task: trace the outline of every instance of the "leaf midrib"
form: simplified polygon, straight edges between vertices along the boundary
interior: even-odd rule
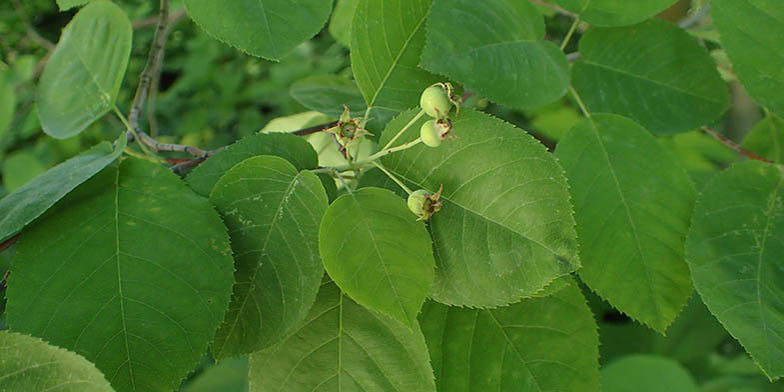
[[[128,365],[132,391],[136,391],[135,379],[133,373],[132,364],[128,340],[128,331],[126,323],[126,315],[124,309],[124,300],[122,288],[121,266],[120,255],[121,255],[120,248],[119,210],[120,176],[120,167],[115,170],[115,197],[114,201],[115,211],[114,217],[115,225],[115,239],[117,276],[118,282],[118,291],[120,310],[120,316],[122,323],[122,330],[126,351],[126,358]]]

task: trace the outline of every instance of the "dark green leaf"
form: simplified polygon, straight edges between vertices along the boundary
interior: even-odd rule
[[[756,153],[767,159],[777,163],[784,163],[784,119],[772,114],[758,123],[746,136],[743,141],[742,147],[749,151]]]
[[[112,108],[118,95],[127,66],[131,50],[132,28],[127,16],[120,7],[109,1],[103,0],[94,0],[80,11],[63,31],[59,42],[46,63],[38,88],[37,104],[42,127],[47,134],[57,138],[66,138],[78,134]]]
[[[578,272],[585,283],[619,310],[662,333],[676,317],[692,293],[692,287],[684,257],[684,244],[696,193],[690,178],[671,155],[658,144],[648,131],[626,118],[609,114],[597,114],[572,129],[559,142],[556,153],[566,172],[576,213],[578,239],[583,268]]]
[[[420,188],[435,192],[443,185],[442,199],[444,206],[429,222],[437,265],[435,282],[430,293],[433,299],[443,303],[476,307],[494,307],[516,302],[539,291],[555,279],[576,270],[580,264],[577,252],[577,241],[566,179],[556,159],[537,141],[526,132],[487,114],[464,109],[454,123],[454,139],[447,140],[438,148],[434,149],[421,145],[383,158],[384,165],[396,175],[416,189]],[[417,111],[408,111],[390,123],[381,140],[382,146],[414,117]],[[401,136],[399,143],[413,140],[419,136],[420,120]]]
[[[529,1],[511,0],[435,0],[427,26],[427,43],[422,58],[422,66],[432,72],[445,75],[464,84],[466,88],[499,103],[517,108],[528,108],[540,106],[555,101],[566,93],[569,80],[567,60],[561,50],[552,42],[544,41],[545,29],[543,18]]]
[[[628,1],[606,0],[553,0],[553,2],[570,11],[580,14],[581,19],[597,26],[618,26],[635,24],[643,21],[665,10],[678,0],[640,0]]]
[[[367,310],[340,293],[339,289],[333,284],[327,284],[322,287],[312,311],[300,329],[278,345],[251,356],[250,363],[251,392],[309,392],[318,390],[323,392],[354,391],[395,392],[436,392],[424,339],[417,323],[410,330],[391,318]]]
[[[331,35],[339,42],[349,48],[351,41],[351,29],[353,17],[359,0],[336,0],[335,8],[332,14],[328,28]]]
[[[728,90],[709,54],[696,40],[683,30],[660,20],[652,20],[639,25],[621,28],[591,29],[580,41],[580,60],[575,63],[572,71],[573,83],[591,112],[611,112],[629,117],[656,134],[669,134],[687,131],[712,122],[721,116],[729,106]]]
[[[271,156],[257,156],[239,163],[222,176],[211,192],[210,199],[222,215],[228,228],[235,256],[235,283],[233,295],[225,321],[219,329],[212,350],[216,357],[220,359],[254,352],[276,343],[301,322],[307,314],[315,298],[322,280],[323,270],[318,249],[318,230],[329,200],[317,176],[309,171],[298,172],[294,166],[282,158]]]
[[[433,281],[434,260],[429,236],[425,227],[408,209],[404,200],[387,190],[376,188],[364,188],[358,191],[341,196],[329,208],[324,216],[319,233],[319,246],[325,269],[340,288],[361,305],[386,314],[411,327],[416,323],[416,318]]]
[[[228,237],[220,218],[207,200],[195,194],[165,167],[132,158],[106,169],[63,199],[46,218],[27,229],[19,242],[7,293],[9,326],[14,330],[41,337],[51,343],[74,351],[95,363],[117,391],[154,391],[174,389],[202,357],[225,313],[231,293],[233,265]]]
[[[664,357],[645,355],[632,355],[614,362],[602,369],[601,376],[602,390],[608,392],[658,392],[662,391],[673,392],[697,392],[698,388],[691,375],[678,362]]]
[[[450,307],[433,302],[427,303],[420,317],[421,327],[425,336],[436,378],[437,390],[455,392],[482,391],[577,391],[582,392],[599,391],[598,336],[594,319],[579,289],[573,282],[549,297],[526,299],[519,303],[502,308],[485,310]]]
[[[6,191],[12,192],[24,185],[37,176],[46,171],[46,167],[40,162],[36,156],[29,152],[25,151],[20,151],[5,157],[2,163],[2,173],[3,185]]]
[[[126,134],[122,133],[119,138],[117,144],[113,149],[109,142],[104,142],[83,153],[60,164],[34,179],[11,194],[0,200],[0,242],[4,240],[18,232],[26,225],[41,215],[59,200],[76,187],[93,176],[119,157],[126,145]]]
[[[74,7],[81,6],[90,2],[92,0],[56,0],[56,2],[61,11],[65,11]]]
[[[235,0],[228,2],[217,2],[213,0],[185,0],[184,2],[190,15],[197,24],[214,37],[249,54],[273,60],[278,60],[301,43],[311,38],[322,29],[327,20],[332,9],[332,0],[298,0],[294,2],[287,0]]]
[[[706,305],[725,327],[748,351],[769,378],[775,379],[784,375],[784,281],[781,277],[784,270],[784,261],[781,256],[784,251],[784,204],[782,198],[784,175],[780,166],[753,161],[737,164],[719,174],[705,187],[697,204],[687,242],[687,258],[696,288]]]
[[[190,382],[181,390],[184,392],[247,392],[249,388],[248,372],[249,366],[247,357],[227,359],[209,367]]]

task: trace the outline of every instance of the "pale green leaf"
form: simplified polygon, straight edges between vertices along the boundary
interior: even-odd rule
[[[80,11],[65,28],[57,45],[46,64],[38,88],[37,102],[41,125],[46,133],[57,138],[66,138],[78,134],[112,108],[118,95],[127,66],[131,49],[132,29],[130,21],[122,9],[110,1],[102,0],[94,0]]]
[[[712,122],[720,117],[729,106],[728,90],[709,54],[697,41],[682,29],[660,20],[652,20],[635,26],[620,28],[592,29],[580,40],[580,59],[574,65],[572,71],[573,83],[590,111],[616,113],[630,118],[656,134],[669,134],[687,131]]]
[[[427,303],[420,318],[421,327],[426,339],[439,391],[459,392],[480,391],[599,392],[599,340],[594,319],[578,287],[573,283],[548,297],[526,299],[519,303],[501,308],[481,310],[445,306],[432,301]]]
[[[0,142],[4,139],[13,119],[16,106],[16,96],[14,84],[9,81],[7,77],[3,77],[3,73],[0,73]]]
[[[660,332],[664,332],[686,303],[692,291],[688,268],[684,260],[684,243],[696,195],[693,183],[671,154],[658,144],[648,131],[628,119],[613,114],[598,114],[571,129],[559,142],[555,152],[566,172],[576,213],[578,239],[583,267],[579,272],[582,279],[589,287],[621,311]]]
[[[417,106],[422,90],[439,80],[435,76],[417,67],[425,41],[425,24],[431,4],[431,0],[359,0],[352,24],[351,45],[351,58],[353,74],[367,105],[382,112],[373,117],[382,115],[386,118],[390,118],[401,111]]]
[[[422,145],[382,158],[384,165],[414,189],[425,189],[435,192],[443,185],[442,199],[444,206],[428,223],[433,240],[437,265],[435,282],[429,295],[441,303],[478,307],[491,307],[514,303],[541,290],[556,278],[574,272],[580,265],[571,203],[563,170],[547,149],[526,132],[487,114],[464,109],[454,121],[453,137],[434,149]],[[392,121],[380,140],[382,146],[416,115],[416,111],[408,111]],[[397,142],[412,141],[419,136],[420,119]]]
[[[217,332],[212,351],[218,359],[251,353],[275,344],[304,319],[315,299],[324,272],[318,249],[318,232],[320,223],[328,204],[327,196],[317,176],[309,171],[298,171],[292,164],[281,158],[273,156],[257,156],[239,163],[222,176],[211,192],[210,199],[222,215],[228,228],[235,257],[235,283],[233,296],[224,322]]]
[[[189,186],[197,193],[204,196],[208,195],[221,176],[235,165],[249,158],[259,155],[269,155],[278,156],[289,161],[299,170],[316,168],[318,164],[318,158],[312,147],[302,138],[294,135],[274,133],[270,134],[255,134],[241,139],[207,160],[189,173],[186,179]]]
[[[743,141],[742,147],[747,150],[755,153],[767,159],[777,163],[784,163],[784,119],[772,114],[758,123],[746,136]]]
[[[324,216],[319,233],[319,246],[325,269],[338,286],[361,305],[386,314],[411,327],[416,323],[416,318],[433,281],[435,263],[429,235],[425,226],[408,208],[404,199],[387,190],[376,188],[364,188],[358,191],[341,196],[329,208]]]
[[[422,66],[429,71],[446,76],[464,84],[466,88],[499,103],[516,108],[528,108],[537,107],[555,101],[566,93],[569,80],[567,60],[562,51],[552,42],[544,41],[545,29],[543,17],[530,2],[517,0],[435,0],[427,26],[427,44],[422,56]]]
[[[3,186],[7,192],[12,192],[21,187],[37,176],[46,171],[46,167],[42,164],[36,156],[27,151],[20,151],[9,155],[2,160],[2,172]]]
[[[63,11],[89,3],[92,0],[56,0],[56,2],[60,10]]]
[[[774,379],[784,376],[784,281],[781,277],[784,270],[784,261],[781,256],[784,252],[784,205],[782,198],[784,175],[780,166],[753,161],[737,164],[716,176],[703,190],[695,210],[687,242],[687,259],[696,289],[709,309],[732,335],[744,346],[769,378]]]
[[[13,279],[9,280],[7,312],[11,329],[43,338],[51,343],[74,351],[95,363],[117,391],[171,391],[195,367],[202,357],[224,315],[231,294],[233,266],[228,236],[219,216],[206,199],[195,194],[166,167],[131,158],[103,171],[68,195],[43,219],[27,229],[18,244],[13,266]]]
[[[353,17],[359,0],[336,0],[335,8],[332,14],[328,28],[329,33],[335,38],[335,40],[347,47],[349,47],[351,42],[351,30]]]
[[[697,392],[698,388],[690,373],[677,362],[668,358],[651,355],[632,355],[613,362],[601,370],[601,377],[602,391],[609,392]]]
[[[332,9],[332,0],[326,0],[235,0],[227,2],[210,0],[184,0],[187,10],[193,20],[208,33],[219,40],[252,55],[274,60],[278,60],[300,44],[316,35],[324,26]]]
[[[247,392],[249,389],[248,371],[249,367],[249,362],[247,357],[241,357],[223,360],[209,367],[197,376],[182,389],[183,392]]]
[[[334,284],[329,283],[323,286],[309,315],[298,331],[276,346],[252,355],[250,361],[250,390],[254,392],[314,392],[435,392],[432,371],[428,362],[427,346],[417,323],[410,329],[386,316],[366,310],[341,293]]]
[[[41,215],[59,200],[76,187],[93,176],[120,156],[126,144],[126,134],[122,133],[119,138],[117,144],[114,148],[109,142],[104,142],[56,166],[0,200],[0,242],[4,240],[18,232],[25,226]]]
[[[16,391],[96,392],[109,392],[113,391],[103,374],[84,358],[72,352],[48,344],[40,339],[16,333],[5,331],[0,331],[0,390],[9,392]]]
[[[784,63],[784,10],[779,0],[714,0],[712,3],[711,16],[721,36],[721,44],[732,62],[735,73],[751,95],[762,105],[775,112],[780,116],[784,116]]]
[[[636,24],[650,18],[666,9],[678,0],[637,0],[629,1],[607,0],[553,0],[554,3],[566,9],[579,14],[581,19],[595,26],[619,26]]]

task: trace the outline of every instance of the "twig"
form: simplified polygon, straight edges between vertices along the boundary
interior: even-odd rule
[[[5,271],[5,272],[0,280],[0,292],[2,292],[6,287],[8,279],[10,275],[10,270]]]
[[[710,8],[710,4],[708,3],[699,10],[688,17],[684,19],[678,24],[680,28],[687,29],[697,24],[708,15]]]
[[[301,136],[305,136],[323,131],[328,129],[333,128],[338,125],[338,121],[334,121],[332,122],[318,125],[306,128],[293,132],[294,135]]]
[[[14,7],[21,20],[25,23],[28,37],[33,41],[50,51],[54,50],[55,44],[43,37],[34,29],[30,20],[22,5],[19,0],[13,0]]]
[[[572,12],[566,10],[558,6],[550,4],[544,1],[540,0],[530,0],[532,3],[552,10],[560,14],[574,18],[576,18],[578,15]]]
[[[133,29],[138,29],[145,28],[157,25],[159,21],[159,16],[152,16],[146,18],[133,21],[132,24]],[[169,18],[169,24],[171,25],[175,24],[186,15],[184,8],[172,14]]]
[[[708,134],[729,148],[737,152],[737,153],[750,159],[761,161],[764,162],[771,163],[773,162],[755,153],[746,150],[736,143],[713,129],[704,125],[701,129]]]

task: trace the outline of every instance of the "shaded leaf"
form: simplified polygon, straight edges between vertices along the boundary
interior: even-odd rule
[[[782,188],[784,177],[781,167],[756,161],[735,164],[729,169],[718,174],[704,189],[695,210],[687,242],[687,259],[696,288],[708,308],[751,355],[769,378],[775,379],[784,375],[784,282],[781,278],[784,267],[781,255],[784,250],[784,204],[782,200]]]
[[[340,288],[361,305],[386,314],[411,327],[416,323],[416,318],[433,281],[434,263],[430,238],[425,227],[407,208],[405,200],[386,190],[377,188],[364,188],[358,191],[341,196],[329,208],[324,216],[319,233],[319,246],[325,269]]]
[[[784,88],[784,42],[781,38],[784,34],[784,10],[778,0],[712,0],[711,16],[721,36],[721,44],[732,62],[735,73],[751,95],[761,104],[779,115],[784,117],[784,97],[781,92]]]
[[[572,71],[573,84],[591,112],[611,112],[631,118],[647,129],[657,134],[669,134],[687,131],[712,122],[720,117],[729,106],[728,90],[709,54],[696,40],[683,30],[660,20],[652,20],[635,26],[620,28],[592,29],[580,39],[580,59],[574,65]]]
[[[630,1],[604,0],[553,0],[554,3],[570,11],[580,14],[580,18],[596,26],[618,26],[635,24],[643,21],[665,10],[678,0],[644,0]]]
[[[18,232],[26,225],[41,215],[59,200],[76,187],[93,176],[120,156],[126,144],[126,134],[122,133],[118,139],[117,145],[113,148],[111,143],[104,142],[79,155],[60,164],[42,174],[4,198],[0,202],[0,242],[4,240]]]
[[[130,21],[122,9],[110,1],[95,0],[79,11],[65,28],[56,47],[47,62],[38,85],[37,103],[41,125],[46,133],[57,138],[66,138],[78,134],[112,108],[118,95],[127,66],[131,49],[132,29]],[[76,5],[72,1],[67,4]]]
[[[413,329],[409,329],[391,318],[369,311],[353,302],[339,291],[335,284],[327,284],[322,287],[312,311],[298,331],[276,346],[252,355],[250,359],[250,390],[254,392],[279,391],[296,392],[325,391],[422,392],[435,392],[432,371],[428,362],[427,348],[418,324],[414,323]]]
[[[197,193],[204,196],[208,195],[221,176],[235,165],[249,158],[260,155],[269,155],[276,156],[286,159],[299,170],[316,168],[318,164],[318,157],[309,144],[302,138],[294,135],[274,133],[270,134],[255,134],[241,139],[207,160],[192,171],[186,178],[188,185]]]
[[[579,267],[576,235],[567,185],[562,168],[545,147],[524,131],[484,113],[464,109],[454,123],[453,133],[455,137],[434,150],[423,145],[390,155],[382,159],[385,166],[414,189],[425,189],[435,192],[443,185],[442,199],[444,206],[429,222],[437,265],[435,281],[430,293],[432,298],[442,303],[475,307],[494,307],[516,302],[539,291],[559,276],[567,275]],[[390,123],[381,140],[382,146],[416,115],[417,109],[401,115]],[[398,143],[415,139],[424,120],[420,120],[405,132]]]
[[[294,166],[282,158],[271,156],[257,156],[240,162],[222,176],[211,192],[210,199],[222,215],[228,228],[235,257],[235,283],[233,296],[224,322],[217,332],[212,351],[218,359],[251,353],[270,346],[275,343],[300,323],[308,313],[320,286],[323,273],[318,247],[318,229],[328,203],[326,193],[317,176],[309,171],[298,172]]]
[[[299,0],[293,3],[288,0],[236,0],[229,2],[216,2],[212,0],[185,0],[184,2],[191,17],[197,24],[214,37],[249,54],[272,60],[278,60],[301,43],[311,38],[322,29],[327,20],[332,9],[332,1],[318,0]]]
[[[488,0],[479,2],[472,0],[435,0],[427,26],[427,44],[422,56],[421,65],[429,71],[446,76],[464,84],[466,88],[499,103],[516,108],[533,108],[555,101],[566,93],[569,80],[567,60],[562,51],[552,42],[544,41],[545,29],[543,17],[530,2],[515,0]]]
[[[45,219],[28,228],[18,243],[13,268],[14,275],[7,290],[9,326],[14,330],[41,337],[54,344],[74,351],[96,364],[117,391],[173,390],[202,357],[225,313],[231,292],[233,266],[228,236],[218,215],[207,200],[195,194],[165,167],[141,160],[126,159],[117,167],[109,167],[64,198]]]
[[[677,362],[668,358],[650,355],[632,355],[616,361],[602,369],[601,376],[602,390],[608,392],[657,392],[661,391],[676,392],[697,392],[698,388],[694,380],[687,370]]]
[[[48,344],[40,339],[16,333],[5,331],[0,331],[0,384],[4,391],[35,391],[82,392],[109,392],[113,391],[101,372],[94,365],[75,353]]]
[[[0,142],[4,139],[13,119],[16,106],[16,95],[14,86],[3,73],[0,73]]]
[[[247,357],[226,359],[209,367],[182,388],[182,392],[247,392],[249,388],[248,372],[249,366],[249,362]]]
[[[566,172],[575,208],[578,238],[583,266],[579,273],[585,283],[619,310],[662,333],[676,317],[693,291],[687,266],[684,260],[684,243],[696,194],[693,183],[674,158],[643,128],[626,118],[609,114],[597,114],[572,129],[559,142],[556,153]]]
[[[784,119],[772,114],[771,114],[756,125],[745,137],[741,146],[746,150],[751,151],[767,159],[777,163],[784,163]]]
[[[433,302],[427,302],[420,318],[421,325],[429,350],[438,390],[454,392],[481,391],[599,391],[598,335],[593,317],[578,287],[572,282],[549,297],[526,299],[519,303],[502,308],[485,310],[450,307]]]
[[[2,163],[2,169],[3,185],[6,191],[12,192],[24,185],[37,176],[46,171],[46,167],[40,162],[36,156],[29,152],[25,151],[19,151],[5,157]]]
[[[335,40],[347,47],[349,47],[351,42],[351,29],[353,17],[359,0],[336,0],[335,7],[329,22],[328,30]]]

